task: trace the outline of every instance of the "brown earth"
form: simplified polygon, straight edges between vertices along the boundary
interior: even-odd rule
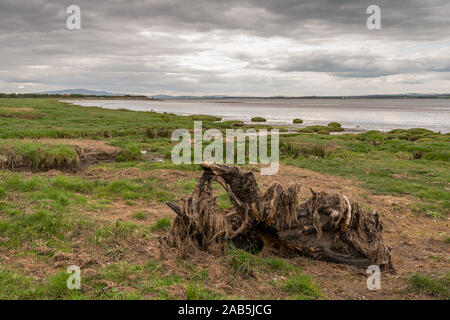
[[[258,173],[254,174],[263,191],[275,181],[287,186],[295,180],[302,184],[302,200],[307,200],[310,196],[309,186],[316,191],[325,191],[345,194],[350,198],[378,211],[382,215],[384,224],[384,237],[386,241],[393,249],[393,261],[396,268],[396,274],[383,273],[382,280],[382,289],[377,291],[369,291],[366,286],[367,275],[365,271],[352,267],[303,258],[292,259],[292,262],[300,266],[302,270],[316,278],[321,284],[322,291],[331,299],[405,299],[428,298],[428,296],[411,292],[406,278],[417,272],[426,273],[444,273],[450,270],[450,247],[443,240],[450,236],[449,220],[433,220],[427,217],[411,212],[410,205],[415,199],[409,196],[399,197],[384,195],[376,195],[360,187],[355,181],[337,176],[332,176],[289,165],[281,165],[279,172],[276,176],[262,176]],[[136,221],[132,216],[133,212],[140,211],[148,213],[148,219],[140,223],[148,225],[162,217],[169,217],[174,218],[174,213],[163,204],[156,203],[149,205],[141,203],[131,207],[119,202],[113,205],[106,211],[101,213],[102,217],[115,220]],[[199,177],[201,173],[184,172],[173,170],[157,170],[146,172],[134,168],[115,171],[94,170],[96,178],[116,179],[120,177],[151,177],[162,178],[166,181],[174,181]],[[207,265],[212,265],[219,269],[217,262],[221,263],[221,259],[204,254],[209,257]],[[258,282],[268,280],[263,277]],[[243,292],[250,292],[248,287]],[[435,259],[436,256],[444,259]]]

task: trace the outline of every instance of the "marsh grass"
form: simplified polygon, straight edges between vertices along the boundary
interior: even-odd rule
[[[298,134],[281,137],[280,148],[282,160],[287,163],[328,174],[337,175],[356,180],[365,188],[377,194],[404,195],[412,195],[423,202],[413,207],[413,211],[434,218],[443,218],[448,216],[450,209],[450,194],[444,190],[450,179],[450,169],[449,164],[445,157],[435,157],[436,154],[446,154],[450,148],[450,135],[444,135],[416,129],[417,130],[407,130],[407,134],[416,136],[421,134],[421,138],[415,140],[398,138],[399,131],[385,134],[375,131],[354,135],[347,134],[335,136],[331,136],[308,134]]]
[[[168,231],[170,228],[172,224],[171,220],[167,218],[159,218],[150,228],[151,230],[156,232],[163,231]]]
[[[73,169],[79,164],[80,160],[79,156],[80,150],[76,147],[62,144],[48,145],[36,142],[29,142],[6,140],[8,141],[0,141],[0,168],[7,169],[14,169],[20,167],[26,167],[35,170],[64,169]]]
[[[415,290],[421,293],[423,293],[439,298],[448,300],[450,297],[450,271],[444,275],[440,276],[430,276],[418,273],[410,277],[409,281]]]

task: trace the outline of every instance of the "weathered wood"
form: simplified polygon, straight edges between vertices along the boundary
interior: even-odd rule
[[[204,172],[191,195],[182,201],[180,206],[167,203],[177,214],[172,229],[163,242],[180,250],[184,253],[194,250],[214,252],[223,250],[230,241],[237,247],[247,250],[251,249],[286,257],[300,255],[335,263],[342,263],[362,267],[377,264],[383,270],[394,270],[391,258],[391,249],[384,241],[382,235],[383,226],[380,215],[375,211],[366,210],[342,195],[311,191],[312,197],[302,204],[299,197],[301,185],[296,182],[286,189],[276,182],[262,195],[252,172],[243,172],[240,168],[232,166],[202,163]],[[231,213],[225,214],[218,211],[216,201],[211,188],[211,181],[218,181],[229,195],[234,208]]]

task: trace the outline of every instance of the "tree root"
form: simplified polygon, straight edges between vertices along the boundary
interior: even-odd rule
[[[236,247],[247,250],[256,250],[285,257],[304,256],[335,263],[341,263],[361,267],[377,265],[383,270],[392,270],[391,249],[384,241],[382,235],[383,226],[380,215],[375,211],[368,211],[342,195],[311,191],[312,197],[302,204],[299,197],[301,185],[294,183],[286,189],[276,182],[262,195],[252,172],[243,172],[239,167],[207,163],[202,163],[204,172],[191,195],[182,201],[180,206],[168,203],[169,207],[177,213],[172,229],[162,242],[172,247],[176,247],[184,254],[194,251],[221,252],[231,241]],[[234,210],[228,214],[220,213],[210,184],[215,180],[228,192]]]

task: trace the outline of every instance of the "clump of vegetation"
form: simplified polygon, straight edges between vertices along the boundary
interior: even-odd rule
[[[171,136],[171,132],[169,129],[165,128],[147,128],[146,131],[147,136],[150,138],[166,138]]]
[[[214,122],[217,121],[221,121],[222,119],[223,118],[219,117],[208,115],[191,115],[187,117],[191,119],[191,120],[198,121],[210,121]]]
[[[290,143],[282,142],[280,145],[280,150],[292,159],[301,157],[320,158],[324,158],[328,155],[325,147],[323,144],[305,145],[296,146],[296,145]]]
[[[36,142],[10,141],[2,141],[0,144],[0,168],[7,169],[14,169],[24,167],[34,170],[39,170],[44,171],[52,169],[71,169],[76,168],[80,161],[79,154],[81,152],[79,148],[75,146],[66,145],[62,144],[48,145]]]
[[[227,126],[236,127],[240,127],[244,126],[244,122],[240,120],[229,120],[227,121],[223,121],[222,123]]]
[[[378,146],[378,145],[382,144],[385,139],[385,135],[381,132],[376,130],[372,130],[367,132],[359,134],[357,137],[358,140],[367,142],[368,143],[374,146]]]
[[[430,137],[435,137],[440,135],[441,134],[426,129],[420,128],[414,128],[410,129],[396,129],[392,130],[389,132],[387,134],[388,139],[397,139],[410,141],[414,141],[425,138]]]
[[[123,149],[120,154],[116,157],[116,161],[119,162],[142,160],[143,157],[140,146],[133,145],[132,146],[128,146]]]
[[[297,118],[293,120],[293,124],[302,124],[303,122],[303,120],[298,118]]]
[[[341,128],[341,124],[337,122],[332,122],[328,124],[328,127],[339,128]]]
[[[265,118],[261,117],[255,117],[251,118],[251,121],[254,122],[267,122],[267,120]]]
[[[187,286],[186,291],[186,300],[218,300],[222,299],[222,296],[213,292],[210,290],[203,287],[198,284],[194,284],[192,283]]]
[[[331,132],[340,132],[345,131],[344,128],[337,126],[327,126],[315,125],[313,126],[307,126],[309,127],[299,129],[298,131],[304,133],[313,133],[324,134],[328,134]]]
[[[166,218],[160,218],[151,226],[151,230],[154,231],[167,231],[170,229],[171,225],[172,224],[170,219]]]
[[[320,298],[322,295],[319,289],[313,280],[308,275],[304,274],[297,270],[297,271],[292,274],[286,281],[284,286],[284,290],[292,294],[294,298],[302,300],[310,298],[310,297],[315,298]]]
[[[441,277],[435,277],[437,276],[432,277],[419,273],[412,276],[409,280],[412,285],[418,292],[444,299],[450,299],[450,272],[448,272]]]
[[[138,212],[134,212],[133,215],[132,215],[134,219],[139,220],[145,220],[147,219],[147,215],[146,213],[141,211],[136,211]]]
[[[230,265],[234,272],[243,276],[253,276],[254,269],[259,259],[252,254],[247,252],[236,248],[233,245],[229,250],[229,261]]]

